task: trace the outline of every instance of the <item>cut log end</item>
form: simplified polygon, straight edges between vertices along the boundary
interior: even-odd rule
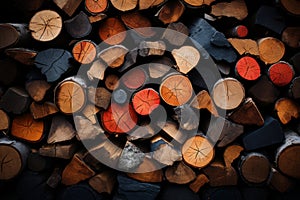
[[[247,56],[243,57],[236,63],[236,72],[238,75],[239,76],[246,80],[247,80],[251,81],[256,80],[260,77],[261,73],[260,67],[256,60],[254,58]]]
[[[284,56],[285,52],[285,47],[283,43],[279,40],[275,38],[271,37],[267,37],[267,38],[260,39],[258,42],[259,53],[260,55],[260,59],[267,64],[272,64],[277,62]]]
[[[153,110],[157,108],[160,104],[160,98],[158,92],[157,93],[154,89],[148,88],[137,92],[138,93],[135,93],[132,100],[135,111],[141,115],[147,115],[151,114]]]
[[[108,5],[108,0],[85,0],[85,6],[86,10],[92,14],[97,14],[103,12],[107,9]]]
[[[99,28],[99,35],[101,40],[110,45],[114,45],[122,43],[126,37],[126,29],[122,21],[117,18],[115,18],[111,17],[113,18],[108,18],[102,22]]]
[[[279,61],[281,62],[276,63],[269,67],[268,74],[270,78],[270,79],[275,85],[280,86],[285,86],[289,84],[292,80],[294,76],[295,73],[292,66],[288,63],[283,61]]]
[[[92,42],[88,40],[83,40],[78,42],[73,46],[72,53],[75,60],[80,63],[84,64],[88,64],[92,62],[93,62],[96,57],[97,50],[96,49],[96,45]]]

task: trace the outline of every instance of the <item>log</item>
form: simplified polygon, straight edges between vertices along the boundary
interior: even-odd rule
[[[62,176],[62,169],[57,167],[53,169],[53,171],[49,178],[48,178],[46,183],[47,183],[48,186],[54,189],[56,189],[61,182]]]
[[[260,59],[266,64],[273,64],[277,62],[284,56],[285,52],[285,47],[283,43],[279,40],[273,37],[267,37],[259,40],[258,41],[258,46]]]
[[[125,39],[127,34],[125,33],[126,29],[123,23],[120,19],[114,17],[110,17],[101,22],[101,24],[98,31],[100,39],[104,42],[110,45],[114,45],[122,43]]]
[[[158,6],[165,2],[165,0],[155,0],[151,1],[147,0],[139,0],[139,10],[144,10],[154,7]]]
[[[288,28],[284,29],[283,34],[282,32],[281,40],[290,47],[295,48],[299,48],[300,46],[299,42],[300,40],[300,36],[299,38],[300,32],[300,28],[298,27],[286,27]]]
[[[287,177],[280,172],[274,168],[272,166],[272,175],[270,181],[270,187],[282,193],[287,192],[294,186],[294,182],[288,177]]]
[[[111,4],[117,9],[121,11],[125,11],[134,10],[132,9],[136,8],[137,4],[138,4],[138,0],[111,0]]]
[[[228,38],[228,40],[230,43],[240,55],[249,54],[256,56],[259,56],[259,52],[257,42],[251,39],[244,39],[232,38]]]
[[[82,1],[83,0],[53,0],[56,5],[65,12],[68,16],[72,16],[80,5]]]
[[[18,139],[31,143],[35,143],[39,142],[43,139],[45,126],[43,121],[38,121],[33,118],[31,114],[27,113],[22,115],[21,115],[14,118],[12,122],[11,132],[12,136],[16,137]]]
[[[51,86],[47,81],[43,80],[34,80],[26,83],[25,87],[27,91],[30,96],[34,101],[39,102],[43,100],[47,92],[50,88]]]
[[[205,0],[201,1],[193,0],[184,0],[185,3],[193,7],[199,7],[205,5],[209,5],[215,1],[216,0]]]
[[[0,62],[1,67],[0,70],[0,83],[4,86],[9,86],[14,84],[20,76],[20,70],[16,62],[15,62],[11,59],[1,59]]]
[[[204,174],[199,174],[194,181],[189,184],[189,188],[195,193],[198,193],[201,188],[207,183],[209,182],[209,181],[208,177]]]
[[[46,171],[52,168],[53,164],[52,159],[48,157],[46,157],[39,155],[38,151],[34,150],[32,150],[27,159],[27,165],[28,169],[32,171],[41,173]]]
[[[182,162],[181,162],[176,165],[171,166],[166,168],[165,175],[166,179],[171,183],[181,184],[185,184],[189,183],[195,179],[196,177],[196,175],[194,171],[189,167]]]
[[[141,41],[139,45],[139,55],[143,57],[152,56],[160,56],[164,55],[166,48],[166,46],[164,42],[162,41],[153,41],[155,42],[147,41]]]
[[[270,66],[270,67],[268,70],[268,75],[271,81],[277,86],[285,86],[289,84],[292,80],[294,76],[295,73],[292,66],[288,63],[283,61],[280,61],[276,63]]]
[[[154,109],[155,110],[160,104],[160,97],[158,92],[151,88],[146,88],[137,92],[133,95],[132,100],[133,107],[138,114],[143,115],[150,115]]]
[[[99,60],[95,60],[92,64],[90,68],[87,72],[88,79],[92,81],[96,79],[97,80],[103,80],[104,78],[105,71],[107,66],[102,62]]]
[[[101,13],[107,10],[108,6],[109,5],[108,0],[85,0],[85,9],[90,13],[94,15],[100,13]]]
[[[181,144],[184,143],[187,137],[187,134],[186,134],[182,131],[179,129],[178,124],[170,120],[165,121],[167,122],[157,122],[158,128],[159,126],[164,133],[165,133],[177,142]]]
[[[256,80],[260,77],[261,73],[261,70],[259,65],[255,59],[249,56],[244,56],[238,60],[235,67],[235,71],[237,75],[243,79],[251,81],[255,81]]]
[[[82,11],[80,11],[77,15],[72,18],[65,21],[64,20],[64,25],[67,32],[70,36],[77,39],[78,38],[82,38],[87,36],[91,33],[92,29],[92,25],[91,24],[88,16]]]
[[[221,79],[215,83],[214,87],[213,88],[213,92],[212,97],[216,105],[221,108],[225,110],[231,110],[237,108],[243,101],[245,97],[245,91],[243,85],[237,80],[233,78],[224,78],[226,79]]]
[[[298,103],[291,99],[287,98],[281,98],[277,100],[275,104],[275,109],[277,113],[278,117],[282,124],[287,124],[293,119],[298,119],[300,116],[300,107]]]
[[[211,13],[213,16],[220,17],[225,17],[223,16],[229,17],[233,17],[241,21],[242,20],[244,20],[248,15],[248,10],[246,4],[244,0],[234,0],[230,2],[220,2],[215,4],[211,6]]]
[[[34,63],[34,59],[37,54],[37,51],[32,50],[23,48],[9,48],[5,50],[5,54],[10,57],[19,62],[25,65],[33,65]]]
[[[195,112],[189,105],[185,104],[184,105],[177,107],[174,109],[175,115],[173,118],[177,120],[179,123],[180,128],[189,131],[198,129],[199,125],[200,117],[200,113]]]
[[[29,23],[29,30],[31,31],[31,35],[34,39],[38,41],[45,42],[53,40],[59,35],[62,29],[62,19],[60,15],[56,12],[52,10],[43,10],[38,12],[31,18],[31,19]]]
[[[193,108],[200,109],[205,109],[209,111],[210,113],[216,117],[219,115],[217,110],[209,94],[206,90],[201,90],[192,101],[190,104]]]
[[[185,76],[177,74],[167,76],[162,82],[160,86],[159,91],[161,98],[168,104],[172,106],[179,106],[184,104],[188,102],[192,96],[193,89],[190,80]]]
[[[251,132],[248,132],[243,138],[243,142],[244,148],[248,151],[249,151],[266,147],[281,143],[284,139],[284,137],[282,129],[279,122],[275,119],[271,117],[266,117],[265,122],[263,126]]]
[[[290,83],[289,92],[290,97],[293,97],[291,98],[298,100],[300,98],[299,94],[300,96],[300,77],[298,77],[300,76],[296,77],[293,79],[291,85]]]
[[[231,28],[226,31],[225,30],[225,35],[228,37],[239,38],[243,38],[247,37],[249,31],[248,30],[247,26],[243,25],[239,25],[235,26]]]
[[[72,54],[75,60],[80,63],[83,64],[89,64],[93,62],[96,57],[97,51],[97,47],[95,43],[89,40],[81,40],[75,44],[72,50]]]
[[[22,172],[26,165],[27,159],[28,156],[30,151],[29,148],[22,143],[17,141],[11,140],[7,138],[4,137],[0,139],[0,152],[2,152],[0,155],[1,165],[0,176],[0,180],[9,180],[14,178],[20,174]]]
[[[225,165],[227,168],[231,168],[233,163],[236,159],[240,157],[242,151],[244,151],[244,148],[242,146],[235,144],[233,145],[231,145],[227,147],[226,148],[223,154],[223,158],[224,158]]]
[[[175,1],[169,1],[165,4],[162,7],[158,12],[156,15],[157,17],[158,15],[158,19],[165,24],[168,24],[173,22],[177,22],[182,15],[185,9],[185,7],[183,3],[181,1],[177,0]]]
[[[98,54],[99,58],[101,58],[109,67],[113,68],[117,68],[121,66],[124,63],[125,57],[129,50],[125,47],[120,45],[114,45],[116,46],[107,47],[109,48],[105,49]]]
[[[171,199],[176,200],[186,199],[193,200],[200,200],[200,198],[198,194],[193,193],[193,192],[187,185],[183,185],[166,183],[162,188],[158,199],[163,200],[167,200]]]
[[[148,78],[146,73],[144,69],[140,67],[136,67],[124,74],[120,79],[123,85],[130,90],[134,90],[135,91],[139,89],[146,84]]]
[[[99,193],[106,193],[110,194],[112,193],[117,181],[115,172],[111,170],[107,170],[96,175],[89,180],[89,185],[95,190]]]
[[[127,135],[127,140],[130,141],[141,140],[145,140],[149,139],[158,133],[155,126],[151,124],[145,123],[145,122],[141,124],[139,124],[139,125],[136,129],[129,133],[128,137]]]
[[[202,168],[206,166],[213,160],[215,153],[212,145],[208,139],[202,136],[197,135],[189,139],[183,144],[182,149],[181,151],[183,156],[183,160],[189,165],[196,168]]]
[[[46,102],[42,104],[39,104],[35,102],[32,102],[30,106],[30,111],[34,119],[40,119],[56,113],[59,112],[59,111],[55,104],[50,102]]]
[[[123,104],[127,102],[128,102],[128,96],[127,92],[123,89],[121,88],[117,88],[119,89],[114,90],[112,94],[112,101],[116,102],[118,104]]]
[[[0,130],[5,130],[9,129],[10,125],[10,119],[8,115],[4,110],[0,109]]]
[[[0,101],[0,107],[4,109],[7,112],[11,112],[14,114],[21,114],[25,112],[28,108],[30,104],[30,98],[28,94],[23,88],[17,87],[10,87],[4,94],[1,98]]]
[[[49,157],[65,159],[67,160],[71,159],[73,155],[74,155],[78,148],[78,146],[76,143],[72,143],[70,144],[48,144],[44,145],[39,149],[39,153],[40,155]]]
[[[101,110],[94,105],[92,104],[87,104],[83,110],[82,113],[84,116],[92,122],[92,124],[96,124],[98,121],[96,114]]]
[[[183,23],[179,22],[173,22],[168,25],[166,30],[164,32],[162,36],[162,39],[166,39],[170,44],[177,46],[182,46],[185,42],[188,37],[189,33],[189,30]]]
[[[101,21],[107,18],[107,15],[103,13],[100,13],[95,15],[89,16],[89,20],[91,24]]]
[[[299,6],[300,5],[298,1],[296,0],[290,0],[292,1],[284,0],[278,0],[283,8],[289,13],[293,15],[298,15],[296,16],[300,15],[300,11]]]
[[[135,172],[139,165],[143,162],[145,155],[140,148],[136,146],[136,145],[129,141],[127,141],[123,149],[118,162],[118,169],[122,171],[129,172]]]
[[[108,90],[112,91],[118,88],[119,86],[119,77],[115,74],[108,74],[105,78],[105,85]]]
[[[263,126],[264,122],[264,120],[260,112],[252,98],[247,98],[241,106],[229,114],[228,117],[231,120],[236,123],[244,125],[250,125]]]
[[[98,123],[94,124],[88,119],[84,117],[80,116],[75,116],[74,119],[75,126],[77,131],[77,133],[76,135],[78,140],[84,141],[88,140],[92,140],[99,136],[103,136],[104,131]]]
[[[8,24],[0,24],[0,32],[2,36],[0,42],[0,49],[4,49],[8,47],[11,47],[18,44],[26,43],[27,40],[28,42],[28,36],[29,32],[26,24],[10,24],[6,23]]]
[[[172,54],[176,62],[178,69],[181,73],[186,74],[191,71],[194,67],[196,67],[200,60],[200,55],[199,51],[195,48],[191,46],[184,46],[178,49],[174,49],[172,50]]]
[[[93,86],[89,86],[91,87],[88,87],[88,100],[93,104],[98,107],[106,110],[108,107],[110,103],[111,99],[111,94],[108,90],[103,87],[99,87],[95,88]]]
[[[154,59],[151,63],[150,62],[148,67],[149,75],[150,77],[155,79],[157,78],[161,78],[165,76],[171,69],[171,68],[174,64],[172,60],[170,58],[166,57],[161,57],[163,58]]]

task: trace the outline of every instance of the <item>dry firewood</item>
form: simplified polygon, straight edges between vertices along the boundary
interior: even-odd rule
[[[53,171],[49,178],[47,180],[47,185],[52,188],[54,189],[58,187],[58,186],[61,182],[62,178],[62,169],[58,167],[56,167]]]
[[[135,67],[123,75],[120,80],[121,80],[122,83],[127,89],[136,91],[136,90],[140,88],[146,84],[148,78],[147,75],[146,71],[141,67]]]
[[[157,125],[168,135],[173,139],[179,143],[181,144],[186,140],[187,136],[185,133],[180,130],[179,131],[178,124],[172,121],[168,120],[164,123],[165,122],[157,122]]]
[[[245,0],[234,0],[230,2],[220,2],[213,5],[212,6],[211,14],[218,17],[222,17],[224,16],[229,17],[233,17],[239,20],[243,20],[247,17],[248,13],[248,10],[245,2],[243,1]]]
[[[7,130],[10,126],[10,119],[8,115],[4,110],[0,109],[0,130]]]
[[[139,10],[143,10],[158,6],[164,2],[166,1],[164,0],[150,0],[152,1],[146,0],[139,0]]]
[[[41,104],[35,103],[37,102],[32,102],[30,106],[30,111],[34,119],[40,119],[56,113],[59,112],[59,111],[55,104],[50,102],[46,102]]]
[[[206,109],[212,114],[217,117],[219,115],[217,109],[216,109],[214,104],[209,94],[206,90],[201,90],[192,101],[190,104],[193,107],[197,109]]]
[[[161,21],[165,24],[168,24],[173,22],[177,22],[182,15],[185,9],[185,7],[183,3],[181,1],[177,0],[175,1],[169,1],[165,4],[162,7],[158,12],[156,15],[160,21]]]
[[[121,11],[125,11],[132,10],[135,8],[136,8],[137,4],[138,4],[138,0],[111,0],[111,4],[117,9]]]
[[[146,88],[137,92],[133,95],[132,100],[133,107],[138,114],[143,115],[150,115],[154,109],[155,110],[160,104],[160,97],[158,92],[151,88]]]
[[[124,63],[125,57],[129,50],[125,47],[120,45],[114,45],[116,46],[112,46],[106,49],[105,49],[99,53],[99,58],[101,58],[106,64],[112,68],[116,68],[121,66]]]
[[[99,193],[106,193],[111,194],[116,184],[117,178],[116,180],[116,175],[115,171],[109,170],[107,170],[96,175],[89,180],[89,185],[95,190]]]
[[[282,35],[281,40],[289,46],[293,48],[299,48],[300,46],[299,42],[300,40],[300,36],[299,38],[300,32],[300,28],[298,27],[288,27],[283,31]]]
[[[104,78],[105,71],[107,66],[101,61],[99,60],[95,60],[92,64],[90,68],[87,72],[87,77],[88,75],[89,80],[95,80],[93,79],[103,80]]]
[[[89,16],[89,20],[91,24],[101,21],[107,18],[107,15],[103,13],[100,13],[95,15]]]
[[[244,149],[242,146],[238,145],[231,145],[227,147],[224,152],[223,155],[224,160],[225,164],[226,167],[229,168],[231,167],[233,162],[238,158],[240,157],[241,153]]]
[[[119,77],[115,74],[108,74],[105,78],[104,83],[105,81],[105,85],[107,89],[112,91],[119,87]]]
[[[168,167],[165,172],[166,179],[171,183],[182,184],[186,184],[192,181],[196,178],[196,175],[194,171],[189,167],[182,162],[178,163],[178,164]]]
[[[143,57],[152,56],[161,56],[165,53],[166,47],[165,43],[162,41],[153,41],[155,42],[147,41],[142,41],[139,45],[139,55]]]
[[[108,90],[103,87],[99,87],[95,88],[91,86],[89,87],[88,88],[88,100],[95,105],[100,108],[107,109],[110,103],[111,99],[111,94]]]
[[[244,56],[237,61],[235,68],[235,72],[237,75],[239,77],[246,80],[253,81],[258,79],[261,75],[261,71],[260,66],[257,61],[253,58],[249,56]]]
[[[103,134],[104,132],[104,131],[100,126],[99,124],[94,124],[88,119],[84,117],[80,116],[75,116],[74,119],[75,125],[77,132],[77,136],[79,140],[92,140],[96,138],[98,136]]]
[[[53,0],[55,4],[67,14],[70,16],[72,16],[80,5],[82,1],[83,0]]]
[[[118,169],[128,172],[135,172],[135,171],[139,165],[143,162],[145,156],[145,152],[144,154],[141,149],[131,142],[129,141],[127,141],[123,149],[118,162]]]
[[[180,72],[181,72],[184,74],[186,74],[194,68],[198,63],[200,59],[200,55],[199,51],[195,48],[191,46],[184,46],[180,48],[172,50],[172,54],[175,60]]]
[[[95,43],[89,40],[81,40],[75,44],[72,50],[72,52],[74,59],[78,62],[82,64],[88,64],[92,62],[93,62],[96,57],[97,52],[97,48]]]
[[[285,52],[285,47],[283,43],[279,40],[273,37],[267,37],[259,40],[258,41],[258,46],[260,59],[267,64],[272,64],[277,62],[284,56]]]
[[[204,174],[199,174],[194,181],[189,184],[189,188],[195,193],[198,193],[201,188],[207,183],[209,182],[209,181],[208,177]]]
[[[280,61],[270,66],[268,70],[268,74],[270,79],[274,85],[279,86],[285,86],[289,84],[292,80],[294,76],[295,73],[292,66],[288,63],[284,61]]]
[[[45,96],[47,91],[50,89],[51,85],[47,82],[44,80],[34,80],[26,83],[25,87],[28,93],[34,101],[38,102],[43,100]]]
[[[228,40],[230,43],[236,50],[240,55],[247,54],[249,54],[257,56],[259,55],[258,47],[257,42],[251,39],[244,39],[232,38],[228,38]]]
[[[92,26],[90,22],[89,17],[82,11],[80,11],[77,15],[72,18],[68,20],[64,21],[64,25],[69,35],[74,38],[82,38],[88,35],[89,35],[92,30]]]
[[[275,189],[280,192],[282,193],[286,192],[292,188],[293,188],[294,184],[294,182],[288,177],[284,175],[276,169],[273,166],[272,168],[272,175],[269,183],[271,188]]]
[[[126,37],[126,29],[123,23],[120,19],[114,17],[110,17],[101,22],[101,24],[99,28],[99,35],[101,40],[110,45],[114,45],[122,43]]]
[[[167,57],[163,57],[161,58],[153,60],[151,63],[149,63],[148,71],[149,69],[149,76],[152,78],[160,78],[166,75],[171,69],[174,64],[172,60],[169,58]]]
[[[100,13],[104,12],[108,7],[108,0],[85,0],[85,9],[89,12],[94,15]]]
[[[299,63],[300,58],[300,54],[299,52],[295,54],[289,59],[289,61],[292,65],[293,67],[296,71],[298,74],[300,71],[300,61]]]
[[[189,30],[183,23],[179,22],[173,22],[175,23],[170,23],[167,27],[163,34],[162,39],[165,39],[170,43],[177,46],[182,46],[188,37],[189,33]]]
[[[287,124],[294,118],[296,119],[300,117],[300,107],[298,104],[298,103],[291,99],[285,98],[280,98],[280,99],[276,101],[275,108],[275,109],[277,112],[277,114],[282,124]]]
[[[184,0],[184,2],[191,6],[196,7],[198,7],[204,5],[210,5],[211,3],[215,1],[216,0],[205,0],[201,1],[195,0]]]
[[[92,122],[92,124],[96,124],[98,121],[96,114],[101,110],[98,108],[93,104],[87,104],[83,110],[82,113],[84,116]]]
[[[34,59],[38,52],[33,50],[22,48],[10,48],[5,50],[5,54],[10,57],[14,59],[23,64],[28,65],[33,65],[34,63]]]

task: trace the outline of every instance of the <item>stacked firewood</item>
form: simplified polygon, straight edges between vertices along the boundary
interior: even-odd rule
[[[296,0],[260,1],[240,0],[68,0],[37,0],[29,1],[13,0],[6,3],[0,3],[2,9],[11,12],[0,15],[0,190],[4,199],[14,198],[25,199],[222,199],[265,199],[279,197],[285,199],[297,199],[300,175],[300,28],[300,2]]]

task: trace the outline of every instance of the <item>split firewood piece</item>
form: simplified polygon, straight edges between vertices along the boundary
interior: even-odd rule
[[[127,176],[133,179],[143,182],[154,183],[163,181],[163,173],[162,169],[159,169],[156,163],[152,162],[154,161],[148,158],[146,156],[143,161],[139,166],[134,173],[127,173]]]
[[[70,162],[63,171],[62,176],[62,184],[67,185],[73,185],[78,183],[81,181],[87,180],[88,179],[95,175],[95,172],[88,166],[83,162],[80,156],[81,155],[75,154]]]
[[[94,124],[88,119],[84,117],[80,116],[75,116],[74,119],[75,126],[77,131],[76,135],[78,139],[82,141],[87,140],[92,140],[99,136],[103,136],[104,132],[104,131],[99,124]]]
[[[183,159],[186,163],[193,167],[200,168],[202,168],[208,165],[213,159],[215,154],[213,146],[208,139],[202,136],[198,135],[195,136],[187,140],[182,147],[182,151]]]
[[[247,155],[242,157],[239,165],[239,169],[242,179],[248,184],[261,184],[266,182],[269,178],[271,170],[271,166],[269,161],[267,157],[262,154],[258,153],[250,153]]]
[[[234,122],[239,124],[246,125],[254,125],[261,126],[264,124],[264,120],[254,101],[251,98],[247,98],[242,105],[231,113],[229,114],[228,118]]]
[[[243,79],[251,81],[257,80],[261,75],[261,71],[260,66],[257,61],[253,58],[249,56],[244,56],[238,60],[235,66],[235,73],[240,77]]]
[[[89,17],[82,11],[80,11],[76,16],[68,20],[64,21],[64,23],[66,30],[71,37],[76,38],[82,38],[88,35],[89,35],[92,30],[92,26],[90,22]]]
[[[87,72],[87,77],[88,75],[89,80],[91,80],[91,81],[95,79],[102,80],[104,79],[105,71],[107,67],[103,62],[99,60],[95,60],[92,64],[90,68]]]
[[[253,150],[258,149],[280,143],[284,140],[284,136],[280,123],[275,119],[271,117],[267,117],[263,126],[253,131],[246,134],[243,138],[243,144],[245,149],[249,151]],[[269,139],[272,138],[272,140]]]
[[[80,5],[82,1],[82,0],[53,0],[56,5],[65,12],[68,16],[72,16]]]
[[[189,167],[182,162],[178,163],[178,164],[168,167],[165,172],[166,179],[171,183],[181,184],[185,184],[189,183],[195,179],[196,177],[196,175],[194,171]]]
[[[121,79],[120,79],[124,86],[130,90],[135,90],[135,91],[145,85],[148,79],[147,75],[145,71],[142,67],[137,67],[135,68],[134,68],[129,71],[122,76]]]
[[[112,193],[117,181],[116,177],[116,172],[115,172],[111,170],[107,170],[105,171],[100,173],[96,175],[89,180],[89,185],[95,190],[99,193],[105,193],[110,194]]]
[[[199,174],[194,181],[189,184],[189,188],[195,193],[198,193],[201,188],[207,183],[209,182],[209,181],[208,177],[204,174]]]
[[[128,69],[132,68],[137,61],[138,55],[138,47],[136,47],[130,50],[129,51],[126,55],[125,57],[125,61],[123,65],[117,70],[121,73]]]
[[[127,137],[128,141],[140,140],[144,140],[148,139],[152,137],[157,133],[155,129],[151,124],[143,123],[137,127],[134,131],[130,132],[128,136]]]
[[[245,2],[243,1],[245,0],[234,0],[230,2],[220,2],[213,5],[212,6],[211,10],[211,14],[218,17],[222,17],[224,16],[229,17],[233,17],[241,21],[242,20],[243,20],[246,18],[248,14],[248,10]]]
[[[94,15],[100,13],[104,12],[108,7],[108,0],[85,0],[85,9],[89,12]]]
[[[127,141],[123,149],[118,162],[118,169],[128,172],[135,172],[139,165],[143,162],[145,155],[145,154],[141,149],[131,142],[129,141]]]
[[[280,99],[276,101],[275,108],[275,109],[280,120],[282,124],[287,124],[293,119],[291,118],[298,119],[300,116],[300,105],[298,105],[298,103],[291,99],[285,98],[280,98]]]
[[[46,182],[49,187],[55,189],[58,187],[61,182],[62,178],[62,169],[58,167],[54,168],[54,169],[50,176],[47,180],[47,182]]]
[[[181,1],[177,0],[175,1],[169,1],[165,4],[162,7],[158,12],[156,15],[160,21],[161,21],[165,24],[168,24],[173,22],[177,22],[182,15],[185,9],[185,7],[183,3]]]
[[[14,26],[13,26],[9,24],[1,24],[0,27],[1,38],[0,43],[0,49],[4,49],[13,45],[17,43],[19,39],[20,36],[19,33]]]
[[[105,49],[99,53],[99,58],[101,58],[106,64],[112,68],[116,68],[121,66],[124,62],[125,61],[125,57],[129,50],[125,47],[120,45],[114,45],[116,46],[112,46],[106,49]]]
[[[277,62],[284,56],[285,52],[285,47],[283,43],[279,40],[273,37],[267,37],[259,40],[258,41],[258,46],[260,59],[267,64],[272,64]]]
[[[76,143],[73,143],[69,144],[48,144],[44,145],[39,149],[39,153],[40,155],[49,157],[65,159],[68,160],[72,158],[72,157],[78,149],[78,144]]]
[[[143,57],[152,56],[161,56],[165,53],[166,47],[165,43],[162,41],[153,41],[155,42],[147,41],[142,41],[139,45],[139,55]]]
[[[200,114],[199,112],[195,112],[189,105],[185,104],[184,105],[177,107],[174,110],[175,114],[174,118],[178,121],[180,126],[182,129],[190,131],[190,130],[194,130],[198,129],[199,125],[200,118]]]
[[[4,110],[0,109],[0,130],[7,130],[10,126],[10,119],[8,115]]]
[[[155,110],[160,104],[160,97],[158,92],[151,88],[146,88],[137,92],[133,95],[132,100],[133,107],[138,114],[143,115],[150,115],[154,109]]]
[[[123,105],[119,105],[115,103],[111,103],[110,107],[105,111],[101,113],[101,121],[104,129],[110,133],[117,134],[126,133],[130,131],[136,126],[138,118],[132,106],[132,105],[127,103]]]
[[[226,79],[221,79],[215,83],[214,87],[213,88],[213,92],[212,96],[214,101],[217,106],[223,109],[228,110],[234,109],[238,107],[244,99],[245,97],[245,91],[243,85],[237,80],[233,78],[224,78]]]
[[[88,64],[92,62],[93,62],[96,57],[97,52],[97,48],[95,43],[89,40],[81,40],[75,44],[72,50],[72,52],[74,59],[78,62],[82,64]]]
[[[112,94],[112,99],[110,99],[118,104],[125,104],[123,103],[128,102],[129,94],[124,90],[126,89],[119,88],[115,90],[114,90]]]
[[[144,16],[139,13],[141,12],[135,11],[133,12],[125,13],[121,15],[121,18],[124,23],[128,28],[132,29],[136,32],[141,36],[146,38],[151,37],[155,35],[155,31],[152,29],[152,25],[150,20]]]
[[[5,111],[14,113],[15,114],[20,114],[25,112],[28,108],[30,104],[30,98],[28,94],[25,90],[25,89],[17,87],[10,87],[4,94],[1,98],[0,103],[0,107],[4,109]]]
[[[73,138],[74,138],[76,131],[73,126],[65,117],[58,115],[52,118],[51,128],[50,129],[47,141],[48,144],[51,144],[60,142],[64,142],[72,139]]]
[[[290,97],[294,98],[292,99],[298,99],[296,100],[300,99],[300,77],[298,77],[300,76],[296,77],[293,79],[289,89],[289,93]]]
[[[181,144],[184,143],[187,137],[187,135],[179,129],[178,124],[172,121],[168,120],[164,123],[162,122],[158,122],[157,125],[169,136],[176,141]]]
[[[276,158],[276,164],[280,171],[284,174],[290,177],[298,179],[300,178],[300,174],[299,170],[300,164],[300,160],[298,156],[300,151],[300,138],[298,134],[294,132],[288,130],[285,134],[285,140],[283,144],[277,149]]]
[[[31,114],[27,113],[22,115],[21,115],[14,118],[12,122],[11,134],[15,137],[22,140],[29,142],[34,143],[41,141],[44,135],[44,122],[35,120],[34,119]]]
[[[193,108],[200,109],[205,109],[209,111],[210,113],[216,117],[219,116],[218,112],[209,94],[206,90],[201,90],[192,101],[190,104]]]
[[[194,68],[199,63],[200,59],[200,55],[199,51],[195,48],[191,46],[184,46],[180,48],[172,50],[172,54],[175,60],[180,72],[181,72],[184,74],[186,74]]]
[[[119,18],[111,17],[110,17],[101,22],[99,29],[99,36],[101,40],[110,45],[114,45],[122,43],[125,39],[127,34],[126,33],[126,29],[123,23]]]
[[[29,23],[29,29],[33,38],[38,41],[47,42],[45,41],[50,41],[56,38],[60,33],[62,29],[62,19],[60,15],[54,11],[50,10],[43,10],[38,12],[31,18],[31,19]]]
[[[51,48],[43,51],[40,51],[35,58],[35,65],[40,69],[42,74],[43,74],[47,77],[47,81],[49,82],[53,82],[59,79],[63,73],[64,73],[71,67],[71,63],[70,61],[72,58],[72,54],[69,52],[65,50],[61,49],[55,49]]]
[[[34,101],[38,102],[43,100],[45,96],[47,91],[49,90],[51,86],[47,81],[43,80],[32,80],[34,81],[27,82],[25,86],[28,93]]]
[[[199,7],[203,5],[209,5],[216,0],[205,0],[201,1],[195,0],[184,0],[184,2],[193,7]]]
[[[300,15],[300,5],[298,1],[296,0],[279,0],[280,4],[285,10],[291,14],[298,16]]]
[[[175,23],[170,23],[167,27],[163,34],[162,39],[165,39],[170,43],[177,46],[182,46],[188,37],[189,33],[189,30],[183,23],[179,22],[173,22]]]
[[[103,172],[107,170],[107,166],[105,166],[105,165],[101,163],[101,161],[96,158],[97,157],[92,154],[90,151],[86,152],[85,152],[82,159],[88,166],[96,172]]]
[[[91,86],[89,87],[88,88],[88,100],[93,104],[100,108],[107,109],[110,103],[111,99],[111,94],[108,90],[103,87],[101,87],[95,88]]]
[[[137,4],[138,4],[138,0],[110,0],[111,4],[117,9],[121,11],[125,11],[134,10],[132,9],[136,8]]]
[[[17,80],[21,78],[20,75],[21,75],[20,71],[21,71],[18,66],[18,63],[11,59],[1,59],[0,62],[1,67],[0,70],[0,82],[2,86],[10,86],[14,84],[18,81]]]
[[[107,18],[107,15],[103,13],[99,13],[99,14],[89,16],[89,20],[91,24],[101,21]]]
[[[236,50],[240,55],[247,54],[249,54],[257,56],[259,55],[258,47],[257,42],[251,39],[244,39],[232,38],[228,38],[228,40],[230,43]]]
[[[83,110],[82,113],[84,116],[92,122],[92,124],[96,124],[98,121],[96,114],[101,110],[94,105],[92,104],[87,104]]]
[[[292,80],[294,77],[295,72],[294,71],[292,66],[288,63],[283,61],[280,61],[276,63],[270,66],[270,67],[268,70],[268,74],[270,79],[273,83],[274,85],[279,86],[285,86],[289,84]]]
[[[175,74],[173,75],[167,76],[162,82],[159,89],[160,94],[163,100],[168,104],[172,106],[179,106],[184,104],[188,102],[192,96],[193,90],[192,85],[189,79],[185,76],[179,74]]]
[[[152,1],[146,0],[139,0],[139,10],[143,10],[158,6],[165,2],[165,0],[150,0]]]
[[[245,149],[242,146],[238,145],[232,145],[228,146],[225,150],[223,154],[225,165],[228,169],[229,168],[231,167],[233,162],[241,155],[241,152]]]
[[[284,175],[276,169],[272,167],[272,175],[269,183],[271,188],[276,190],[282,193],[286,192],[292,188],[293,188],[294,184],[294,182],[288,177]]]
[[[40,119],[56,113],[59,112],[59,111],[55,104],[50,102],[46,102],[42,104],[39,104],[35,102],[32,102],[31,106],[30,104],[30,111],[34,119]]]
[[[38,52],[33,50],[22,48],[10,48],[5,50],[5,54],[10,57],[19,62],[26,65],[33,65],[34,63],[34,59]]]
[[[9,180],[14,178],[21,173],[26,166],[27,159],[30,151],[28,147],[22,143],[17,141],[11,140],[7,138],[4,137],[0,139],[0,153],[1,151],[0,157],[1,163],[0,161],[1,166],[0,175],[0,180]]]
[[[288,27],[283,31],[281,39],[284,43],[293,48],[299,48],[300,46],[299,42],[300,40],[300,28],[298,27]]]
[[[171,69],[174,64],[172,60],[170,58],[166,57],[161,57],[163,58],[155,59],[150,63],[149,64],[148,71],[149,69],[149,76],[152,78],[160,78],[166,75]]]
[[[59,83],[55,89],[55,103],[61,112],[66,114],[70,114],[75,113],[83,109],[84,106],[86,102],[86,96],[85,87],[86,87],[83,79],[76,77],[71,77],[66,79]]]
[[[177,161],[181,161],[182,159],[182,157],[181,152],[175,149],[173,145],[169,143],[160,136],[155,136],[151,141],[151,149],[153,153],[153,159],[154,159],[160,163],[167,166],[171,166]]]
[[[238,175],[235,169],[232,167],[227,168],[222,162],[218,161],[215,161],[212,163],[207,167],[203,169],[204,174],[208,177],[209,181],[209,185],[212,187],[227,186],[234,186],[238,184]]]
[[[119,87],[119,77],[115,74],[109,74],[105,77],[105,81],[104,82],[107,89],[112,91]]]

